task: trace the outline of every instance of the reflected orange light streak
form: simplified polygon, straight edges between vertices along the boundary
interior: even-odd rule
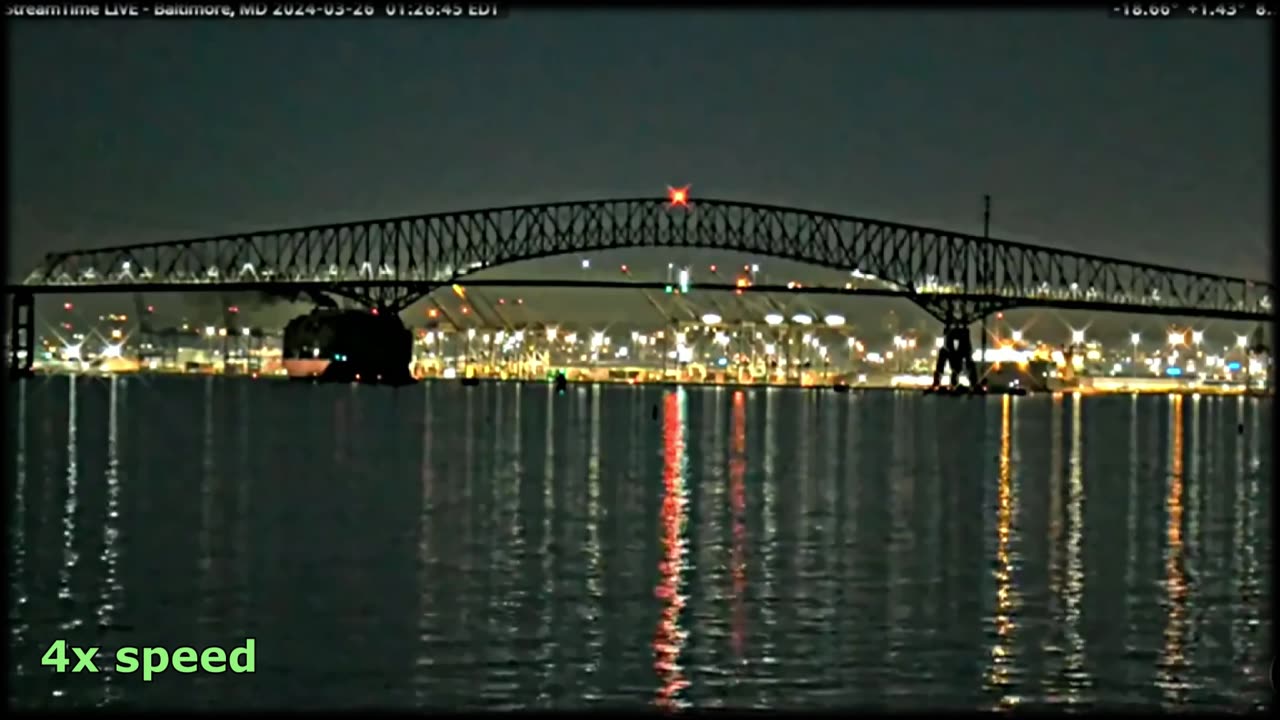
[[[1002,410],[1000,444],[998,467],[998,494],[996,566],[994,572],[996,580],[995,627],[997,638],[991,649],[991,660],[987,678],[988,689],[1005,690],[1009,684],[1013,632],[1016,626],[1012,618],[1014,606],[1010,549],[1012,531],[1013,503],[1011,449],[1012,399],[1007,395],[1002,398]],[[1017,702],[1012,696],[1003,695],[999,704],[1005,708]]]
[[[747,624],[745,598],[747,589],[746,560],[745,490],[744,481],[746,467],[745,454],[746,437],[745,394],[740,390],[734,392],[732,399],[731,436],[729,474],[733,540],[730,566],[733,586],[731,643],[734,654],[740,660],[744,657]]]
[[[678,660],[687,635],[679,625],[679,617],[685,601],[681,586],[685,543],[683,536],[687,503],[683,474],[685,455],[683,390],[666,393],[664,401],[663,444],[663,471],[664,497],[661,509],[663,555],[659,562],[659,581],[654,594],[664,603],[653,643],[655,655],[654,668],[660,684],[655,700],[657,706],[666,710],[679,709],[682,705],[678,693],[689,685]]]
[[[1182,502],[1183,478],[1183,399],[1180,395],[1171,396],[1170,431],[1170,475],[1166,503],[1167,516],[1165,566],[1166,622],[1160,665],[1161,684],[1170,703],[1179,703],[1187,686],[1179,671],[1186,663],[1184,648],[1187,621],[1186,606],[1188,588],[1183,568],[1184,552],[1182,533],[1183,506]]]

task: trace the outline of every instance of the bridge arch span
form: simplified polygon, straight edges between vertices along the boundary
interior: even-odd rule
[[[843,270],[858,270],[905,289],[914,300],[949,324],[972,320],[971,314],[1056,299],[1118,307],[1131,306],[1183,315],[1196,309],[1270,317],[1270,284],[1048,248],[911,225],[801,209],[717,199],[694,199],[686,206],[672,207],[666,199],[642,198],[562,202],[402,217],[51,254],[25,281],[25,285],[174,283],[194,286],[224,283],[304,286],[347,294],[373,279],[393,290],[384,307],[404,307],[436,286],[457,280],[470,270],[490,269],[516,262],[582,252],[638,247],[707,249],[740,252]],[[954,294],[986,297],[982,307],[959,312],[947,296]]]

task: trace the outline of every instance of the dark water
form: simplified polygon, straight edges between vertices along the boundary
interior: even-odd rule
[[[970,399],[761,390],[572,387],[561,397],[544,384],[462,387],[445,383],[400,390],[187,378],[53,379],[10,386],[10,701],[22,706],[301,707],[857,706],[961,708],[1075,704],[1254,709],[1270,706],[1271,401],[1234,398],[1035,397]],[[117,673],[112,659],[118,647],[241,647],[255,638],[253,674]],[[39,659],[58,638],[78,647],[100,647],[97,673],[57,673]]]

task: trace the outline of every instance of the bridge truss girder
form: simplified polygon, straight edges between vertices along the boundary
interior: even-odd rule
[[[24,281],[24,285],[120,285],[123,292],[138,283],[170,282],[197,285],[254,282],[332,283],[336,292],[373,306],[403,304],[416,291],[358,292],[342,283],[378,279],[408,286],[448,284],[473,271],[528,259],[625,247],[698,248],[734,251],[862,272],[928,299],[959,293],[1007,298],[1011,308],[1026,300],[1063,299],[1156,309],[1172,314],[1193,314],[1200,309],[1270,317],[1271,284],[1064,251],[905,224],[771,206],[712,200],[672,209],[665,199],[628,199],[558,203],[395,218],[50,254]]]

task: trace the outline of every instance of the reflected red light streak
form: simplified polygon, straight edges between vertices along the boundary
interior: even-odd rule
[[[733,519],[732,523],[733,545],[730,565],[733,585],[732,627],[731,640],[733,651],[740,661],[744,656],[747,624],[745,600],[747,588],[746,563],[746,541],[745,508],[746,504],[744,482],[746,465],[745,456],[745,394],[740,390],[734,392],[732,400],[731,451],[729,466],[730,498]]]
[[[679,391],[668,392],[664,399],[663,444],[663,471],[664,497],[661,510],[663,556],[659,562],[659,581],[654,594],[664,603],[653,643],[655,655],[654,668],[660,684],[655,700],[656,706],[669,710],[679,709],[681,704],[678,695],[689,683],[682,673],[679,658],[686,636],[679,623],[679,617],[685,602],[681,589],[681,577],[685,547],[683,536],[686,506],[683,472],[685,446],[683,408]]]

